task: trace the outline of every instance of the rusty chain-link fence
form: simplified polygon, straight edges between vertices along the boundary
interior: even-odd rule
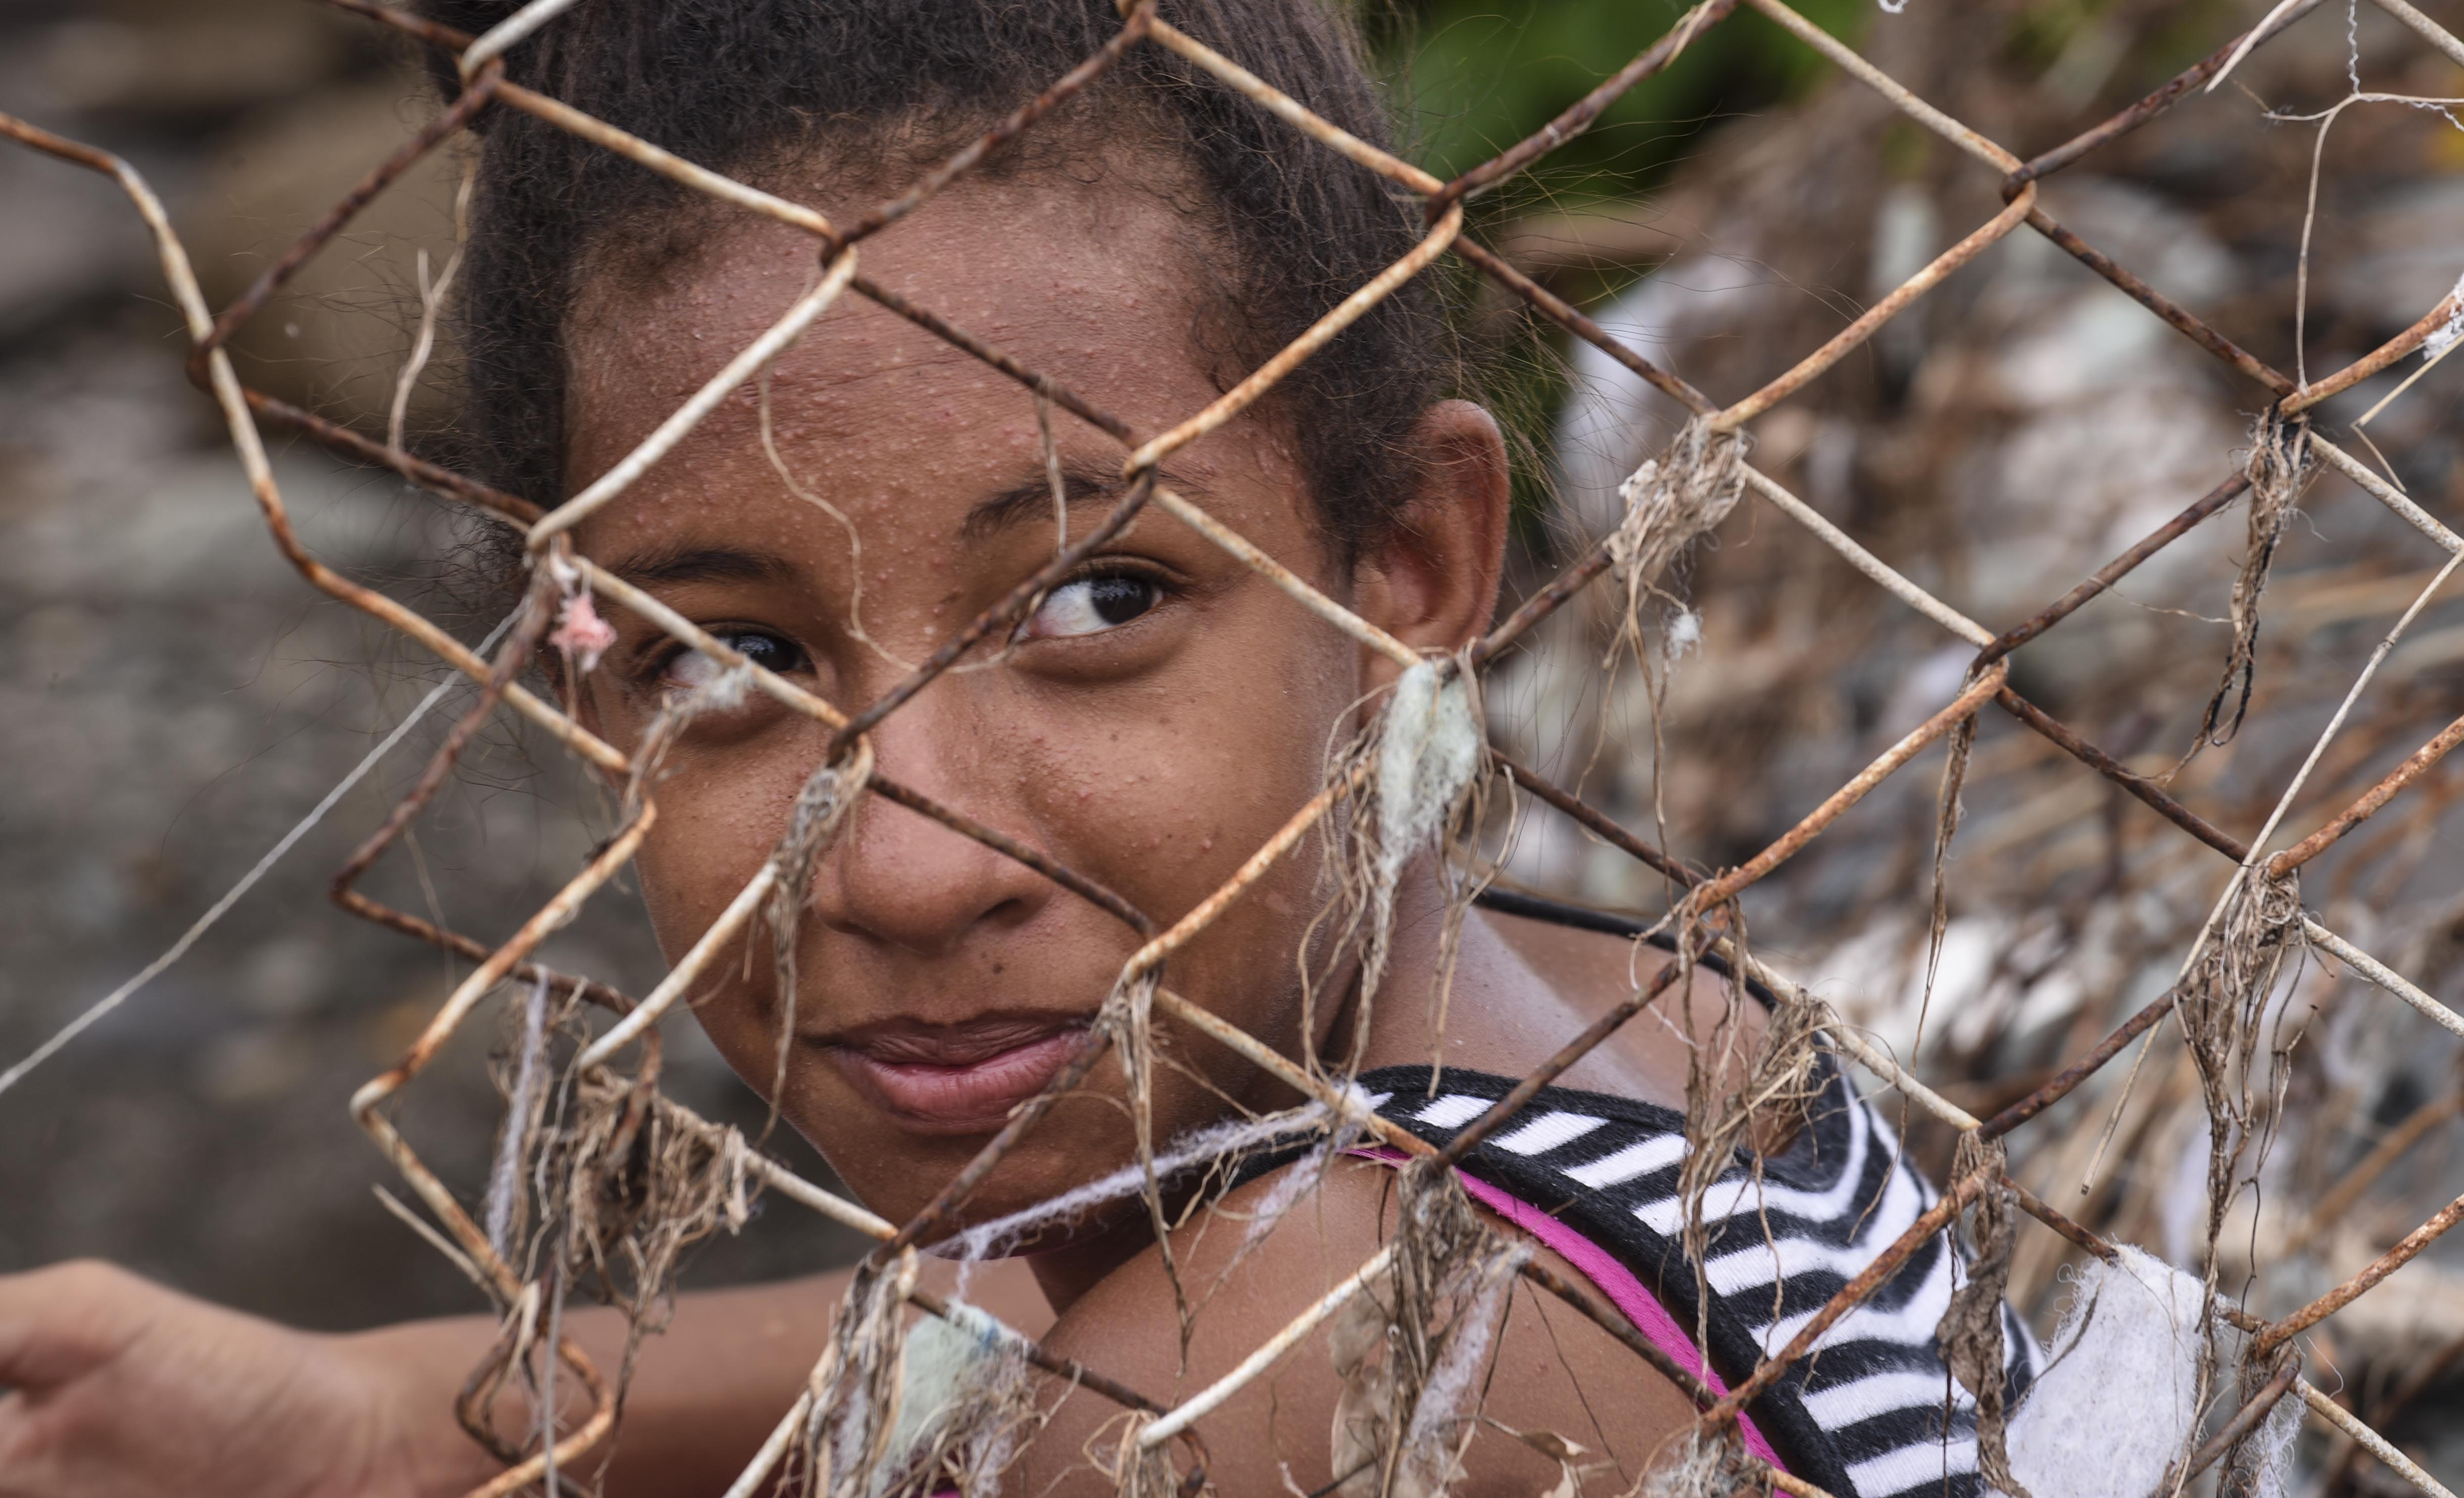
[[[475,963],[401,1062],[361,1090],[353,1106],[441,1228],[438,1243],[499,1301],[507,1334],[465,1403],[474,1411],[516,1377],[535,1344],[552,1342],[566,1277],[629,1253],[619,1280],[647,1301],[688,1238],[740,1219],[748,1191],[777,1193],[879,1240],[809,1389],[736,1490],[750,1492],[786,1463],[829,1490],[869,1479],[847,1471],[849,1452],[879,1458],[908,1301],[933,1316],[961,1313],[913,1286],[917,1245],[930,1243],[1048,1109],[1111,1054],[1133,1076],[1153,1064],[1153,1028],[1163,1021],[1224,1046],[1317,1102],[1310,1126],[1366,1129],[1386,1147],[1449,1166],[1513,1118],[1530,1096],[1709,958],[1763,983],[1830,1048],[1895,1089],[1908,1110],[1957,1137],[1951,1179],[1937,1202],[1761,1364],[1719,1390],[1671,1359],[1613,1311],[1527,1263],[1520,1272],[1587,1312],[1699,1404],[1705,1436],[1816,1347],[1823,1333],[1966,1212],[2012,1208],[2104,1259],[2118,1248],[2012,1179],[2001,1141],[2022,1128],[2094,1140],[2104,1126],[2063,1099],[2178,1031],[2211,1126],[2208,1192],[2216,1231],[2242,1191],[2245,1155],[2267,1135],[2271,1002],[2301,961],[2366,981],[2340,1002],[2385,1003],[2381,1023],[2464,1031],[2464,1020],[2304,904],[2299,872],[2329,848],[2431,785],[2444,806],[2438,771],[2459,719],[2364,783],[2339,741],[2370,716],[2373,675],[2464,559],[2464,540],[2409,495],[2369,441],[2368,421],[2411,386],[2332,435],[2315,415],[2323,403],[2421,357],[2441,360],[2464,333],[2464,295],[2449,294],[2404,332],[2335,372],[2283,374],[2143,280],[2057,219],[2039,187],[2230,75],[2322,0],[2288,0],[2150,96],[2048,151],[2025,161],[1906,89],[1779,0],[1705,0],[1549,127],[1448,182],[1329,124],[1138,1],[1113,39],[997,127],[877,208],[845,222],[702,167],[509,80],[499,59],[576,0],[536,0],[475,38],[370,0],[329,1],[457,59],[462,86],[231,305],[206,306],[178,238],[144,183],[120,159],[0,115],[0,132],[117,180],[145,218],[193,341],[189,372],[217,401],[260,508],[282,553],[317,587],[399,630],[481,686],[408,797],[363,846],[336,885],[346,908]],[[1947,701],[1755,854],[1706,869],[1655,846],[1494,742],[1482,747],[1472,778],[1554,809],[1674,892],[1664,923],[1682,957],[1441,1149],[1360,1109],[1347,1079],[1294,1061],[1180,997],[1170,985],[1170,960],[1277,862],[1313,848],[1323,826],[1370,836],[1382,781],[1375,736],[1417,732],[1393,705],[1328,782],[1213,896],[1169,923],[1039,849],[899,780],[896,763],[875,761],[868,733],[1142,515],[1189,526],[1403,672],[1413,712],[1441,713],[1459,677],[1475,677],[1588,607],[1573,642],[1556,648],[1591,662],[1666,597],[1671,564],[1739,506],[1763,506],[1808,532],[1874,585],[1971,650]],[[488,110],[520,110],[737,210],[812,237],[818,278],[760,340],[744,349],[626,459],[561,504],[507,494],[242,385],[224,345],[370,201]],[[1036,574],[956,632],[894,690],[869,703],[825,701],[753,663],[585,556],[570,537],[845,297],[866,297],[1007,376],[1053,420],[1076,420],[1118,442],[1126,490],[1101,523],[1068,540]],[[1165,48],[1425,206],[1425,236],[1407,255],[1200,411],[1164,431],[1144,431],[870,278],[861,269],[863,240],[909,216],[1137,48]],[[792,897],[857,799],[877,796],[939,822],[1105,911],[1140,940],[1084,1045],[927,1209],[902,1224],[798,1179],[659,1096],[659,1019]],[[2263,411],[2245,460],[2218,452],[2214,487],[2025,621],[1995,631],[1923,588],[1753,462],[1755,426],[1882,334],[1959,268],[2019,234],[2039,235],[2228,369]],[[1449,256],[1683,408],[1683,428],[1620,491],[1624,512],[1460,654],[1428,660],[1315,589],[1157,479],[1166,456],[1248,409],[1370,307]],[[1639,82],[1746,8],[1767,17],[1998,182],[2003,206],[1775,379],[1724,402],[1646,357],[1465,231],[1465,207],[1582,132]],[[1746,948],[1736,900],[1936,743],[1948,746],[1933,870],[1955,849],[1962,780],[1982,715],[2004,714],[2218,856],[2162,866],[2205,909],[2171,985],[2016,1097],[1980,1116]],[[2297,767],[2270,795],[2272,809],[2246,836],[2196,814],[2174,794],[2173,776],[2136,769],[2034,703],[2012,684],[2013,658],[2180,540],[2237,505],[2248,519],[2246,553],[2232,595],[2231,643],[2200,738],[2220,740],[2271,699],[2252,689],[2272,552],[2311,479],[2330,469],[2417,533],[2426,577]],[[629,759],[520,682],[551,635],[571,646],[627,609],[725,667],[718,690],[761,692],[830,731],[784,841],[700,940],[640,1000],[531,962],[534,949],[628,863],[657,816],[657,741]],[[451,774],[491,715],[508,709],[626,786],[623,824],[546,907],[484,938],[377,902],[353,888]],[[259,431],[295,432],[523,527],[533,565],[527,596],[502,631],[477,651],[419,612],[320,563],[296,539]],[[510,1239],[504,1222],[481,1223],[396,1129],[387,1106],[494,995],[529,997],[532,1040],[517,1059],[506,1140],[520,1162],[539,1152],[571,1206],[552,1243]],[[2264,1318],[2233,1302],[2211,1273],[2207,1314],[2245,1333],[2253,1393],[2224,1400],[2179,1479],[2212,1467],[2282,1400],[2426,1492],[2447,1491],[2305,1373],[2298,1348],[2464,1217],[2461,1197],[2298,1309]],[[1026,1343],[1026,1360],[1129,1413],[1117,1475],[1126,1491],[1206,1487],[1205,1415],[1368,1286],[1404,1250],[1392,1245],[1221,1382],[1169,1406]],[[561,1365],[592,1394],[591,1413],[548,1436],[493,1437],[509,1465],[484,1493],[516,1493],[605,1441],[618,1415],[611,1373],[565,1343]],[[2336,1212],[2455,1109],[2427,1102],[2336,1186]],[[2464,66],[2464,41],[2405,0],[2372,0],[2428,53]],[[1466,869],[1483,863],[1484,828],[1447,792],[1451,847]],[[561,1024],[573,1027],[566,1066],[539,1075]],[[2448,103],[2364,91],[2345,102]],[[1815,1493],[1801,1478],[1767,1473],[1776,1487]],[[604,1010],[610,1023],[585,1034],[579,1016]]]

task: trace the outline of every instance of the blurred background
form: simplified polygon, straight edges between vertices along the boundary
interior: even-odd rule
[[[153,958],[275,844],[440,677],[431,661],[309,589],[269,543],[212,404],[186,382],[182,332],[142,225],[111,183],[13,146],[0,155],[0,622],[11,647],[0,693],[0,1056],[11,1062]],[[346,1116],[349,1092],[397,1057],[461,974],[441,954],[341,914],[326,898],[327,880],[416,777],[452,711],[412,732],[191,954],[0,1101],[0,1269],[99,1254],[201,1294],[297,1323],[332,1328],[480,1308],[469,1284],[372,1199],[391,1171]],[[412,57],[359,20],[302,0],[8,1],[0,7],[0,109],[126,155],[166,199],[213,303],[227,300],[431,110]],[[422,253],[431,280],[451,252],[456,164],[442,160],[380,198],[249,331],[238,357],[248,382],[381,434],[419,318]],[[561,760],[502,727],[369,886],[381,899],[484,933],[551,893],[606,829],[598,795]],[[464,562],[469,538],[448,507],[274,434],[278,474],[309,546],[475,640],[495,624],[496,599]],[[480,1024],[407,1103],[406,1127],[450,1179],[483,1179],[499,1104],[486,1066],[494,1030]],[[663,969],[628,887],[612,891],[551,943],[548,960],[640,990]],[[854,1245],[798,1210],[767,1214],[744,1238],[712,1244],[694,1277],[713,1283],[845,1262]],[[760,1108],[688,1025],[671,1053],[675,1095],[710,1115],[759,1127]],[[406,414],[415,433],[443,419],[430,383]]]
[[[13,148],[0,162],[0,1066],[15,1059],[157,954],[335,783],[437,678],[430,664],[298,582],[267,542],[209,405],[181,375],[182,338],[139,222],[107,182]],[[0,1271],[90,1253],[242,1308],[321,1328],[476,1308],[471,1289],[370,1197],[392,1174],[344,1116],[348,1092],[396,1055],[457,976],[438,954],[340,914],[324,898],[328,876],[419,771],[429,732],[397,748],[187,958],[0,1101]],[[1887,561],[1991,628],[2015,624],[2239,467],[2262,393],[2023,229],[1758,428],[1755,461]],[[1722,400],[1774,375],[1997,209],[1995,182],[1750,13],[1727,22],[1533,177],[1481,201],[1476,231],[1542,281]],[[1969,771],[1940,966],[1925,984],[1938,751],[1901,774],[1747,900],[1751,939],[1978,1112],[2018,1096],[2168,983],[2228,866],[1992,709]],[[1602,619],[1571,611],[1489,685],[1497,735],[1654,840],[1711,865],[1747,857],[1954,693],[1969,655],[1768,507],[1747,501],[1694,561],[1688,614],[1654,623],[1656,691],[1632,665],[1601,673]],[[2453,97],[2464,76],[2367,6],[2324,5],[2202,97],[2051,183],[2048,210],[2272,364],[2333,369],[2413,321],[2464,272],[2464,127],[2423,107],[2357,106],[2324,143],[2300,349],[2294,309],[2316,127],[2269,119],[2332,106],[2350,87]],[[407,55],[363,25],[302,0],[0,0],[0,108],[127,155],[165,195],[216,302],[229,297],[431,109]],[[2285,1310],[2352,1271],[2463,1185],[2457,1044],[2395,1001],[2310,963],[2270,1015],[2290,1051],[2283,1113],[2236,1241],[2257,1247],[2253,1308]],[[2160,83],[2265,10],[2253,0],[1914,0],[1898,15],[1854,0],[1802,6],[1926,99],[2025,155],[2056,143]],[[2252,834],[2374,645],[2443,558],[2377,504],[2333,476],[2313,487],[2277,554],[2248,725],[2180,770],[2174,793],[2229,832]],[[2183,760],[2222,665],[2245,524],[2235,505],[2013,660],[2017,689],[2147,774]],[[1369,16],[1422,161],[1446,173],[1527,134],[1667,28],[1669,0],[1421,0]],[[250,329],[237,354],[249,382],[379,433],[429,283],[450,253],[454,163],[440,156],[374,205]],[[1463,316],[1527,459],[1515,573],[1527,588],[1616,520],[1617,484],[1676,428],[1674,408],[1612,364],[1478,294]],[[370,890],[483,936],[544,897],[605,828],[605,806],[561,761],[502,726]],[[2203,1225],[2206,1118],[2177,1040],[2158,1043],[2125,1102],[2117,1068],[2013,1141],[2020,1179],[2099,1230],[2194,1265]],[[2439,770],[2304,876],[2310,908],[2446,1001],[2464,998],[2464,891],[2450,811],[2464,781]],[[2356,1403],[2450,1482],[2464,1479],[2464,1266],[2438,1248],[2334,1320],[2316,1350]],[[309,544],[475,638],[493,622],[453,516],[398,482],[292,446],[276,461]],[[2464,709],[2464,608],[2433,603],[2388,660],[2287,826],[2304,833]],[[2451,525],[2464,509],[2454,414],[2464,369],[2438,365],[2365,429],[2391,474]],[[481,1180],[497,1108],[478,1025],[408,1096],[404,1125],[449,1180]],[[1543,816],[1496,829],[1508,881],[1625,910],[1665,908],[1649,872]],[[784,1208],[702,1251],[689,1286],[843,1263],[849,1242]],[[636,906],[619,890],[551,943],[549,960],[641,991],[660,970]],[[670,1054],[671,1090],[711,1116],[758,1123],[759,1111],[688,1026]],[[2044,1330],[2059,1309],[2068,1245],[2026,1228],[2012,1291]],[[2421,367],[2409,359],[2321,413],[2338,430]],[[2317,1471],[2348,1490],[2381,1480],[2315,1446]],[[414,434],[445,419],[429,381],[405,413]],[[1917,1126],[1910,1146],[1939,1166],[1949,1142]]]

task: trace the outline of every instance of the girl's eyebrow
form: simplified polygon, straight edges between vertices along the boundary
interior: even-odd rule
[[[603,565],[615,575],[640,587],[675,586],[705,582],[790,584],[803,575],[795,563],[775,552],[727,543],[678,541],[650,546]],[[975,504],[961,523],[960,537],[963,541],[981,541],[1016,526],[1052,518],[1052,499],[1048,478],[1039,470],[1035,475]],[[1115,501],[1126,489],[1115,471],[1092,466],[1064,463],[1064,490],[1070,505]],[[1167,469],[1158,469],[1159,480],[1190,497],[1203,497],[1207,489]]]
[[[1052,519],[1052,491],[1046,475],[1039,467],[1034,475],[975,504],[960,525],[961,541],[979,542],[1018,525]],[[1127,489],[1116,470],[1067,461],[1062,465],[1063,490],[1070,506],[1096,501],[1112,502]],[[1161,483],[1191,498],[1202,498],[1207,492],[1204,486],[1161,466],[1155,471]]]
[[[676,543],[649,548],[608,564],[608,571],[638,586],[649,587],[704,582],[781,583],[794,581],[799,572],[791,562],[774,553],[727,545]]]

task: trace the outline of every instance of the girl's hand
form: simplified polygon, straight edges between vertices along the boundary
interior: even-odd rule
[[[301,1333],[170,1291],[110,1266],[86,1261],[0,1278],[0,1498],[459,1498],[501,1470],[453,1420],[453,1399],[498,1335],[493,1317],[466,1316],[407,1323],[342,1336]],[[598,1471],[608,1451],[594,1453],[569,1474],[583,1483],[604,1476],[609,1498],[722,1490],[803,1388],[847,1285],[844,1272],[681,1296],[666,1332],[642,1349],[612,1465]],[[1042,1335],[1053,1319],[1024,1261],[1001,1261],[975,1273],[967,1296],[1029,1335]],[[574,1308],[564,1328],[604,1371],[617,1367],[627,1342],[624,1321],[605,1308]],[[955,1266],[928,1260],[923,1283],[944,1296],[958,1292]]]
[[[0,1498],[409,1498],[466,1491],[490,1476],[494,1465],[452,1423],[449,1403],[463,1370],[449,1367],[466,1336],[423,1339],[455,1344],[389,1348],[375,1338],[307,1334],[177,1294],[109,1265],[82,1261],[0,1278]]]

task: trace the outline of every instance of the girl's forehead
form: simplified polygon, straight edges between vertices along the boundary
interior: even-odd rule
[[[1147,433],[1159,432],[1207,406],[1242,373],[1203,351],[1198,226],[1159,196],[1102,183],[1055,187],[1042,179],[960,185],[859,247],[860,268],[868,277],[981,338]],[[1025,386],[851,289],[773,364],[766,383],[770,440],[795,470],[902,503],[942,494],[956,501],[1022,469],[1043,473],[1035,395]],[[572,324],[569,479],[582,483],[608,470],[797,300],[819,274],[811,239],[775,225],[715,233],[657,276],[593,287]],[[748,382],[724,400],[642,483],[646,500],[683,491],[771,489],[761,382]],[[1295,474],[1279,424],[1246,420],[1182,452],[1176,460],[1189,483],[1291,488]],[[1051,430],[1070,467],[1108,472],[1125,455],[1120,444],[1055,407]]]
[[[1044,172],[1030,178],[955,185],[913,215],[863,242],[857,252],[864,276],[955,323],[1143,429],[1158,430],[1212,401],[1226,374],[1200,345],[1199,227],[1163,198],[1111,180],[1060,184]],[[586,289],[568,334],[577,447],[636,440],[781,316],[821,274],[812,239],[783,226],[755,221],[712,233],[655,275],[601,275]],[[816,434],[849,440],[895,413],[926,420],[958,407],[1013,406],[1031,416],[1033,397],[1017,383],[858,293],[846,292],[771,369],[776,418],[816,424]]]

